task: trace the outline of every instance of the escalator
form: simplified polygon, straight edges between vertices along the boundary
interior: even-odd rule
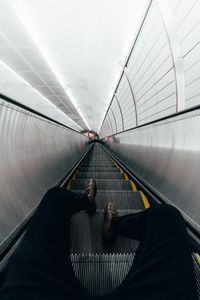
[[[95,178],[97,185],[97,193],[96,198],[97,212],[93,217],[89,217],[83,210],[72,217],[71,236],[71,260],[75,275],[80,281],[83,286],[88,290],[91,295],[100,296],[107,295],[113,292],[123,281],[127,275],[133,263],[134,258],[134,254],[139,243],[136,241],[124,238],[118,237],[112,248],[108,250],[104,248],[102,241],[102,237],[104,213],[105,208],[108,202],[113,201],[116,205],[119,216],[142,211],[150,206],[147,198],[142,191],[138,191],[135,184],[123,171],[120,167],[109,155],[105,150],[104,146],[100,143],[95,143],[93,147],[67,186],[67,188],[75,192],[83,192],[86,184],[90,178]],[[200,300],[200,256],[193,252],[192,256],[196,278],[196,282],[198,297]]]
[[[142,191],[138,191],[135,184],[105,150],[103,144],[96,142],[87,155],[82,161],[72,178],[68,176],[66,188],[76,192],[84,192],[85,186],[90,178],[95,178],[97,185],[97,193],[96,198],[97,212],[93,217],[89,217],[86,212],[82,211],[76,214],[72,217],[71,236],[71,247],[70,256],[74,272],[76,276],[91,295],[100,296],[107,295],[113,292],[123,281],[127,275],[134,261],[134,254],[139,243],[131,239],[118,237],[110,250],[104,248],[102,238],[104,215],[104,211],[108,202],[113,201],[116,205],[119,216],[142,211],[150,206],[147,198]],[[200,258],[199,254],[192,252],[192,256],[196,278],[198,298],[200,300]],[[4,279],[6,272],[6,267],[0,273],[0,286]]]
[[[95,143],[93,148],[79,168],[72,180],[68,184],[67,188],[77,192],[83,192],[86,184],[90,178],[95,178],[97,185],[97,194],[96,198],[97,208],[97,214],[91,218],[83,211],[73,216],[72,220],[71,241],[71,259],[74,271],[76,275],[81,282],[83,286],[87,288],[90,294],[99,296],[111,293],[116,287],[120,285],[123,280],[128,273],[134,260],[134,254],[139,242],[119,237],[108,253],[104,247],[102,241],[102,234],[104,214],[104,210],[108,202],[112,201],[116,204],[118,211],[118,215],[124,215],[130,213],[134,213],[145,209],[145,205],[143,201],[143,192],[137,191],[135,185],[112,159],[108,155],[104,149],[103,145],[99,143]]]

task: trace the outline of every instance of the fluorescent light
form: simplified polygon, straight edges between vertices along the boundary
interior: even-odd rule
[[[66,82],[64,82],[63,78],[58,69],[53,59],[44,45],[42,45],[42,44],[39,32],[36,29],[36,27],[34,23],[33,24],[33,19],[28,18],[23,10],[23,8],[21,4],[20,6],[20,1],[16,1],[10,0],[10,4],[14,9],[19,18],[25,27],[27,31],[39,50],[47,63],[56,77],[58,81],[64,89],[66,94],[78,112],[84,122],[90,131],[90,128],[86,120],[81,111],[78,111],[78,107],[73,97],[70,97],[65,88],[66,84]]]
[[[78,112],[81,116],[82,118],[89,130],[91,130],[91,129],[85,118],[81,113],[80,111],[79,113],[79,109],[77,105],[75,106]],[[69,96],[71,100],[73,97],[73,95],[71,95],[71,92],[68,87],[67,90],[65,87],[65,91],[68,96],[68,98]]]
[[[24,83],[28,86],[30,87],[46,101],[52,106],[60,113],[77,127],[81,129],[80,130],[84,129],[81,127],[74,121],[70,118],[61,110],[49,100],[44,96],[35,88],[21,76],[6,64],[2,61],[0,59],[0,64],[1,64],[5,67],[16,76]]]

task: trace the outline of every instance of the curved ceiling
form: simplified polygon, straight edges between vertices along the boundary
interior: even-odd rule
[[[106,112],[125,62],[137,33],[148,4],[149,0],[51,0],[9,0],[0,0],[1,4],[0,21],[0,60],[19,75],[44,97],[54,104],[54,109],[58,109],[68,116],[68,121],[70,119],[83,129],[89,128],[98,132]]]

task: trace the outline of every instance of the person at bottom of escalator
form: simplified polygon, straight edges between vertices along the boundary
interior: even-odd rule
[[[71,218],[74,213],[84,210],[91,216],[96,212],[95,196],[97,190],[95,181],[90,179],[87,185],[85,194],[74,193],[63,188],[55,187],[49,190],[43,198],[32,220],[20,245],[10,261],[6,277],[0,295],[0,300],[41,300],[88,299],[92,298],[75,277],[69,256],[70,252],[70,234]],[[194,274],[189,243],[183,219],[180,213],[175,208],[165,205],[159,205],[139,213],[118,217],[115,205],[110,201],[105,211],[104,233],[103,238],[105,246],[109,248],[114,242],[117,235],[139,240],[140,245],[136,253],[136,258],[129,274],[120,287],[115,290],[114,294],[104,298],[108,299],[161,300],[171,300],[175,299],[186,300],[196,300]]]
[[[132,267],[128,275],[120,287],[114,292],[113,299],[130,299],[141,300],[145,299],[152,300],[171,300],[175,299],[186,300],[197,300],[195,280],[190,244],[185,225],[184,219],[180,213],[175,207],[167,205],[158,205],[152,208],[147,209],[141,212],[118,217],[116,207],[114,203],[110,202],[105,209],[104,220],[103,242],[105,247],[110,249],[118,235],[119,236],[134,239],[140,241]]]
[[[90,179],[85,190],[85,194],[74,193],[63,188],[57,187],[51,188],[44,196],[33,218],[21,243],[12,257],[9,263],[8,270],[0,294],[0,300],[49,300],[80,299],[88,299],[90,294],[81,286],[73,271],[69,255],[70,253],[70,232],[71,218],[74,213],[84,210],[91,216],[95,214],[96,210],[95,196],[97,191],[95,180]]]

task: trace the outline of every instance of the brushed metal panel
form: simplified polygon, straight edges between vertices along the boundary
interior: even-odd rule
[[[119,158],[154,189],[166,202],[174,205],[180,209],[200,232],[200,186],[199,182],[200,174],[200,140],[199,136],[200,128],[200,110],[195,111],[160,122],[119,134],[115,135],[113,141],[108,144],[110,148]]]
[[[0,153],[0,246],[11,233],[38,204],[46,190],[55,184],[75,163],[79,159],[86,149],[86,137],[69,129],[60,126],[17,107],[4,101],[0,100],[0,138],[1,142]]]

